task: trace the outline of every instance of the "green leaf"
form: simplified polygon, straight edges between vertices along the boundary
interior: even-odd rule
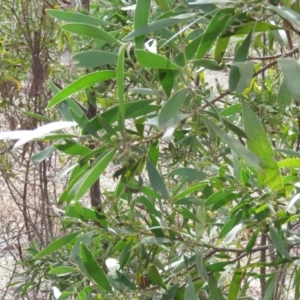
[[[290,156],[294,156],[300,158],[300,154],[299,152],[287,149],[283,149],[275,148],[277,149],[273,149],[275,150],[282,153],[286,154]]]
[[[255,244],[258,234],[261,232],[261,228],[259,226],[252,235],[247,244],[245,248],[245,250],[248,255],[250,254],[252,249]]]
[[[71,233],[60,238],[56,240],[41,251],[37,254],[36,253],[35,258],[40,258],[50,254],[58,250],[75,239],[81,232],[82,231],[78,231]]]
[[[198,300],[199,298],[197,294],[196,293],[195,288],[193,284],[192,280],[190,276],[188,276],[187,283],[186,283],[184,299],[187,300]]]
[[[208,114],[212,116],[217,120],[220,120],[225,127],[226,127],[234,133],[240,137],[247,138],[245,132],[238,127],[231,123],[226,119],[222,117],[219,116],[222,115],[211,111],[207,111],[207,115]]]
[[[220,113],[221,116],[224,117],[233,115],[237,113],[240,113],[241,111],[241,107],[240,103],[236,103],[238,104],[234,104],[227,107],[223,109]]]
[[[172,91],[174,83],[175,78],[174,71],[172,70],[159,70],[159,79],[162,86],[168,97],[169,97]]]
[[[207,271],[210,272],[218,272],[225,271],[225,267],[231,264],[233,264],[233,262],[227,261],[225,262],[220,262],[211,264],[206,266]]]
[[[101,71],[97,71],[81,77],[69,85],[54,96],[50,101],[47,106],[47,108],[50,108],[61,102],[67,98],[75,93],[93,85],[100,82],[107,80],[112,79],[116,77],[116,72],[114,71],[107,70],[103,70]]]
[[[232,194],[233,190],[233,188],[230,188],[226,187],[226,188],[221,189],[216,192],[210,196],[208,198],[205,202],[204,206],[209,206],[214,204],[231,194]]]
[[[245,62],[247,59],[248,54],[251,43],[252,35],[253,32],[251,31],[247,36],[237,51],[235,55],[233,63],[234,62]]]
[[[125,117],[126,119],[135,118],[146,115],[152,112],[156,111],[161,107],[156,105],[152,105],[153,101],[154,100],[144,100],[140,101],[126,102],[124,106],[125,110]],[[114,106],[114,107],[109,109],[100,115],[110,124],[111,124],[117,121],[118,119],[118,110],[119,110],[118,106]],[[97,117],[90,121],[94,128],[98,130],[102,129],[102,127]]]
[[[251,151],[245,147],[239,142],[234,139],[221,130],[217,125],[208,119],[204,117],[202,117],[204,121],[208,124],[208,126],[212,128],[223,141],[225,143],[227,143],[230,148],[238,155],[243,159],[245,160],[245,162],[251,166],[256,170],[260,172],[262,171],[262,169],[260,165],[261,160]]]
[[[80,253],[80,248],[82,243],[86,245],[89,245],[91,242],[92,237],[96,234],[95,233],[94,231],[89,231],[89,232],[82,234],[77,240],[70,252],[69,259],[72,260],[76,260],[76,259]],[[80,259],[79,262],[81,262],[80,266],[82,266],[82,262]],[[78,261],[79,260],[75,261],[78,262]]]
[[[241,272],[240,271],[236,271],[233,276],[230,286],[228,295],[228,299],[232,300],[236,300],[238,295],[241,288],[241,284],[243,277]]]
[[[293,10],[287,7],[281,6],[276,7],[278,6],[269,5],[270,9],[274,11],[284,19],[286,19],[290,21],[299,27],[300,27],[300,14],[299,14]]]
[[[135,31],[148,25],[148,21],[151,5],[151,0],[145,0],[141,1],[137,1],[136,7],[134,15],[134,31]],[[135,38],[135,43],[136,49],[143,49],[144,47],[144,43],[145,37],[144,35],[140,35]]]
[[[22,113],[22,114],[31,118],[34,118],[38,120],[41,120],[49,122],[50,120],[50,122],[54,122],[54,119],[50,118],[49,117],[38,114],[25,111],[23,112]]]
[[[198,274],[203,280],[208,281],[208,278],[205,263],[201,252],[197,249],[195,249],[195,258],[197,270]]]
[[[55,144],[53,145],[54,149],[58,149],[60,151],[70,155],[75,155],[84,156],[89,154],[93,151],[92,150],[84,146],[77,143],[73,140],[69,139],[65,139],[64,142],[64,143]]]
[[[151,33],[156,32],[169,26],[171,26],[185,21],[190,19],[194,17],[196,15],[193,13],[188,13],[179,15],[173,17],[160,20],[150,23],[147,25],[137,29],[130,33],[122,39],[124,40],[122,41],[128,41],[136,37],[144,35]]]
[[[222,228],[218,236],[219,240],[220,239],[224,237],[239,223],[241,219],[241,215],[239,214],[235,214],[235,215],[231,217],[231,218]]]
[[[225,68],[225,64],[224,62],[220,64],[217,61],[213,60],[205,59],[201,59],[193,62],[194,66],[200,67],[204,67],[206,69],[216,71],[220,71],[224,69]]]
[[[163,280],[163,279],[157,269],[152,263],[151,265],[148,272],[147,277],[151,282],[151,283],[160,287],[166,290],[166,286]]]
[[[182,207],[181,210],[178,211],[180,215],[181,214],[185,219],[189,219],[192,220],[197,223],[200,223],[200,221],[194,213],[190,211],[191,210],[184,207]]]
[[[284,258],[291,259],[289,253],[286,248],[284,244],[284,242],[281,237],[272,223],[270,223],[269,228],[270,236],[273,243],[276,249]]]
[[[218,10],[211,20],[206,28],[204,33],[203,35],[196,54],[196,59],[202,59],[205,54],[206,54],[220,34],[222,34],[225,29],[229,25],[228,22],[231,17],[230,15],[224,15],[222,11]]]
[[[160,7],[162,11],[167,12],[169,11],[169,8],[167,4],[166,0],[155,0],[155,3]]]
[[[71,218],[74,218],[85,221],[95,221],[102,225],[102,227],[107,228],[107,222],[106,217],[95,210],[82,206],[81,205],[80,209],[76,209],[75,205],[70,205],[66,210],[65,215]]]
[[[171,286],[167,291],[164,295],[163,293],[162,300],[173,300],[177,299],[176,296],[178,289],[178,284],[174,284],[176,285]]]
[[[298,158],[288,158],[290,159],[285,159],[278,162],[279,169],[280,168],[299,168],[300,166],[300,159]]]
[[[81,23],[66,23],[68,24],[60,25],[61,29],[77,34],[83,36],[110,43],[114,43],[121,46],[121,42],[104,30],[92,25]]]
[[[55,146],[54,148],[51,144],[51,146],[47,147],[38,153],[34,155],[31,157],[31,161],[35,164],[39,164],[40,163],[50,156],[55,150]]]
[[[278,191],[283,189],[283,184],[282,179],[277,162],[273,159],[274,153],[265,131],[263,127],[257,117],[244,100],[242,102],[243,118],[244,126],[246,134],[248,138],[246,142],[249,149],[255,153],[262,161],[261,166],[265,172],[264,183],[274,190]]]
[[[127,264],[129,262],[132,248],[133,244],[131,240],[125,245],[125,246],[122,250],[120,254],[119,260],[120,268],[124,268]]]
[[[73,99],[69,98],[66,98],[65,100],[59,103],[58,108],[60,112],[66,121],[73,121],[73,118],[70,112],[71,108],[77,115],[80,115],[86,111],[85,107],[84,107]],[[60,92],[60,90],[55,84],[50,81],[49,80],[49,84],[51,89],[55,96],[58,92]]]
[[[177,70],[181,69],[181,67],[177,65],[170,61],[166,58],[157,54],[148,51],[142,50],[138,50],[137,48],[136,53],[138,62],[144,67],[149,68],[151,68]]]
[[[177,116],[177,115],[189,92],[189,88],[185,88],[178,91],[172,95],[164,105],[161,110],[158,117],[158,124],[161,129],[166,128]]]
[[[99,140],[100,138],[98,134],[96,129],[93,127],[88,118],[84,113],[82,113],[79,115],[77,115],[71,108],[70,110],[71,116],[81,129],[94,137]]]
[[[108,292],[112,291],[110,284],[103,270],[99,267],[98,263],[95,258],[89,250],[84,244],[81,244],[81,255],[82,261],[86,270],[90,276],[96,283],[98,286]]]
[[[72,56],[72,60],[76,61],[76,65],[77,67],[88,68],[92,68],[104,65],[111,64],[116,64],[118,60],[118,55],[109,52],[93,50],[88,50],[90,51],[84,51],[76,54]]]
[[[215,211],[217,210],[228,203],[232,203],[233,201],[234,200],[235,200],[241,196],[240,194],[236,193],[232,193],[221,199],[212,205],[211,210],[211,211]]]
[[[280,109],[283,112],[285,112],[287,108],[291,105],[292,101],[293,98],[289,88],[284,78],[281,81],[279,88],[277,97],[279,110]]]
[[[116,130],[100,115],[98,116],[98,120],[101,125],[101,126],[107,133],[110,137],[114,135],[117,136],[118,136],[118,134]]]
[[[149,212],[155,216],[160,217],[161,217],[161,212],[156,209],[154,205],[149,199],[144,196],[140,196],[135,199],[136,202],[139,203],[143,204],[148,211],[149,209]]]
[[[154,245],[167,244],[171,242],[172,241],[168,238],[158,237],[157,238],[151,237],[145,237],[141,239],[141,243],[144,244],[156,244]]]
[[[70,107],[78,114],[81,114],[83,111],[79,106],[73,99],[67,98],[66,100],[61,102],[58,106],[58,109],[63,117],[66,121],[73,121],[73,119],[69,111]],[[56,95],[60,90],[54,83],[49,80],[48,80],[50,88],[54,95]]]
[[[61,266],[56,268],[55,268],[49,271],[48,273],[52,275],[63,276],[70,275],[70,274],[78,272],[78,269],[66,266]]]
[[[283,73],[284,77],[284,82],[286,86],[293,98],[297,103],[300,103],[300,87],[299,83],[300,77],[300,67],[296,59],[290,58],[281,58],[277,60],[280,67]],[[285,97],[289,97],[288,93]]]
[[[190,186],[185,190],[180,192],[176,195],[175,199],[178,199],[184,197],[193,193],[200,190],[200,189],[205,188],[208,184],[207,180]]]
[[[212,300],[225,300],[221,291],[220,288],[218,288],[216,279],[215,278],[213,274],[209,276],[208,285],[209,289],[209,293],[211,297]]]
[[[188,181],[200,180],[207,176],[204,172],[191,168],[177,168],[169,173],[168,176],[180,176],[182,179],[187,178],[187,182]]]
[[[124,93],[124,62],[125,48],[121,47],[119,51],[119,57],[117,67],[117,92],[119,103],[118,107],[119,109],[119,115],[118,122],[120,131],[123,133],[125,128],[125,108],[124,104],[125,100]]]
[[[229,79],[229,88],[231,92],[235,91],[239,86],[239,88],[237,92],[241,93],[246,87],[250,85],[250,82],[252,77],[253,71],[253,65],[251,62],[247,62],[243,64],[238,64],[236,63],[241,63],[246,61],[251,43],[252,33],[252,31],[251,31],[241,45],[238,50],[234,58],[234,59],[233,63],[237,64],[233,64],[230,70]],[[241,78],[242,82],[240,83]],[[252,69],[252,74],[251,72]]]
[[[130,88],[130,92],[139,94],[144,95],[150,95],[152,96],[156,95],[155,91],[153,89],[147,88],[132,88],[131,90]]]
[[[262,300],[273,300],[274,298],[273,299],[274,294],[276,279],[276,275],[274,275],[270,277],[268,281],[267,288],[264,296]]]
[[[71,190],[70,193],[75,192],[76,192],[75,199],[75,200],[79,200],[89,189],[97,180],[104,171],[115,155],[117,149],[114,149],[104,155],[99,157],[96,161],[93,167],[84,174],[76,183]]]
[[[158,171],[156,167],[150,160],[151,159],[147,159],[147,161],[146,166],[150,182],[151,186],[152,186],[153,190],[161,194],[164,199],[168,199],[168,192],[164,181],[161,175]]]
[[[149,228],[154,235],[154,236],[159,238],[164,237],[164,233],[162,229],[162,227],[159,222],[154,216],[151,215],[149,216],[151,220],[151,227]]]
[[[229,80],[229,88],[230,92],[242,93],[246,88],[250,86],[254,71],[253,69],[254,63],[252,62],[236,62],[232,63]]]
[[[230,39],[230,37],[225,38],[220,36],[217,41],[215,48],[214,55],[214,59],[219,62],[220,61],[222,60],[228,46]]]
[[[233,36],[245,34],[249,34],[251,32],[256,32],[254,33],[261,32],[265,32],[273,30],[278,30],[282,29],[282,28],[269,23],[264,22],[260,22],[254,21],[256,22],[249,22],[244,25],[234,26],[233,26],[226,31],[223,35],[224,39],[225,38]]]
[[[173,204],[180,205],[192,205],[190,204],[199,205],[203,205],[203,200],[199,198],[195,197],[184,197],[186,198],[182,198],[177,200],[173,202]]]
[[[112,24],[99,18],[94,17],[84,14],[76,12],[65,11],[54,9],[46,9],[47,14],[48,14],[53,17],[63,21],[69,22],[80,23],[85,23],[90,25],[99,26],[108,26],[112,25]]]

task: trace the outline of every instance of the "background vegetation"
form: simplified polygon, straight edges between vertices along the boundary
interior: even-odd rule
[[[180,1],[172,0],[114,1],[79,2],[73,6],[67,1],[56,3],[14,2],[2,7],[7,21],[1,46],[2,75],[0,84],[3,115],[9,125],[0,135],[1,140],[18,140],[13,143],[3,142],[1,173],[14,201],[22,215],[23,230],[18,229],[19,268],[14,274],[5,295],[14,287],[13,297],[33,299],[214,299],[298,299],[300,270],[298,253],[299,237],[299,212],[300,122],[299,107],[300,95],[298,54],[300,9],[299,1]],[[207,74],[228,78],[228,86],[206,81]],[[68,66],[61,65],[71,52],[73,63]],[[16,179],[22,182],[22,193],[17,194]],[[40,13],[31,15],[38,6]],[[56,181],[65,182],[57,188]]]

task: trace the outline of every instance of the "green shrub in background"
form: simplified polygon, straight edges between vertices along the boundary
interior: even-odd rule
[[[48,104],[47,109],[58,108],[64,121],[56,120],[29,132],[2,133],[0,137],[18,139],[15,149],[34,139],[53,140],[52,145],[33,156],[32,161],[44,161],[55,149],[73,158],[74,164],[64,171],[69,183],[56,204],[62,209],[61,226],[64,234],[42,250],[33,245],[28,251],[24,262],[27,278],[15,291],[23,297],[33,289],[48,294],[50,298],[63,299],[197,299],[257,299],[253,294],[258,291],[260,299],[298,299],[300,268],[297,254],[299,241],[298,225],[300,120],[298,104],[300,100],[300,68],[297,60],[300,12],[299,1],[281,1],[280,5],[271,1],[210,1],[140,0],[121,5],[118,1],[101,1],[91,6],[91,13],[48,9],[47,14],[63,22],[59,29],[78,36],[74,43],[82,43],[84,49],[72,57],[81,71],[61,90],[50,80],[50,87],[55,95]],[[206,70],[220,72],[224,77],[229,69],[229,89],[219,85],[213,91],[205,81]],[[100,184],[112,168],[114,187],[103,189]],[[89,191],[92,208],[83,205],[81,201]]]

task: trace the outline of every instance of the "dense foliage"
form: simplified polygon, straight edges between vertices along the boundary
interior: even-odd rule
[[[210,1],[142,0],[129,2],[115,0],[92,3],[89,10],[69,11],[56,8],[46,10],[48,18],[54,18],[60,22],[59,32],[76,52],[72,57],[75,63],[72,82],[61,75],[62,89],[50,79],[49,85],[54,95],[46,107],[51,111],[57,109],[61,114],[34,130],[1,133],[0,137],[17,139],[15,149],[33,140],[52,141],[50,146],[31,157],[34,162],[43,162],[55,151],[61,152],[62,157],[70,156],[72,163],[63,173],[69,181],[57,204],[63,214],[60,225],[63,234],[42,250],[33,243],[22,263],[25,268],[24,280],[15,291],[23,297],[35,289],[57,299],[126,299],[249,299],[259,299],[300,299],[298,246],[299,242],[298,223],[299,214],[300,120],[299,108],[300,94],[300,67],[297,60],[300,29],[300,1]],[[205,80],[209,71],[218,78],[228,77],[228,87]],[[111,176],[110,187],[101,184]],[[88,197],[92,206],[83,204]]]

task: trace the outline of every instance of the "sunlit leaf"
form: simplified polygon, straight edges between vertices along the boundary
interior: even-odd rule
[[[76,272],[78,272],[79,271],[75,268],[67,266],[62,266],[55,268],[49,271],[49,274],[53,275],[62,276],[66,276]]]
[[[276,191],[283,189],[283,184],[282,179],[277,162],[273,159],[274,153],[267,135],[263,127],[257,117],[244,100],[242,102],[243,115],[243,119],[245,131],[247,135],[248,139],[246,140],[248,148],[256,154],[262,161],[261,166],[265,172],[264,183]]]
[[[241,288],[242,278],[243,280],[243,274],[240,272],[242,271],[236,271],[234,274],[229,288],[228,299],[236,300]]]
[[[225,133],[226,132],[223,133],[221,129],[214,123],[208,119],[203,117],[203,118],[208,125],[214,130],[223,141],[223,142],[228,144],[228,146],[242,158],[248,164],[258,171],[262,172],[262,169],[260,165],[261,160],[255,154],[245,147],[239,142],[234,139],[230,136]]]
[[[21,133],[20,139],[15,144],[13,148],[14,149],[15,149],[21,146],[34,139],[38,139],[44,137],[48,134],[53,132],[54,131],[60,130],[71,127],[77,125],[77,123],[73,122],[57,121],[59,122],[54,122],[44,125],[41,126],[34,130],[30,131],[19,131],[21,132],[16,131],[15,133]],[[5,133],[0,133],[0,139],[3,139],[3,136],[14,136],[13,132],[6,132],[8,133],[3,132]]]

